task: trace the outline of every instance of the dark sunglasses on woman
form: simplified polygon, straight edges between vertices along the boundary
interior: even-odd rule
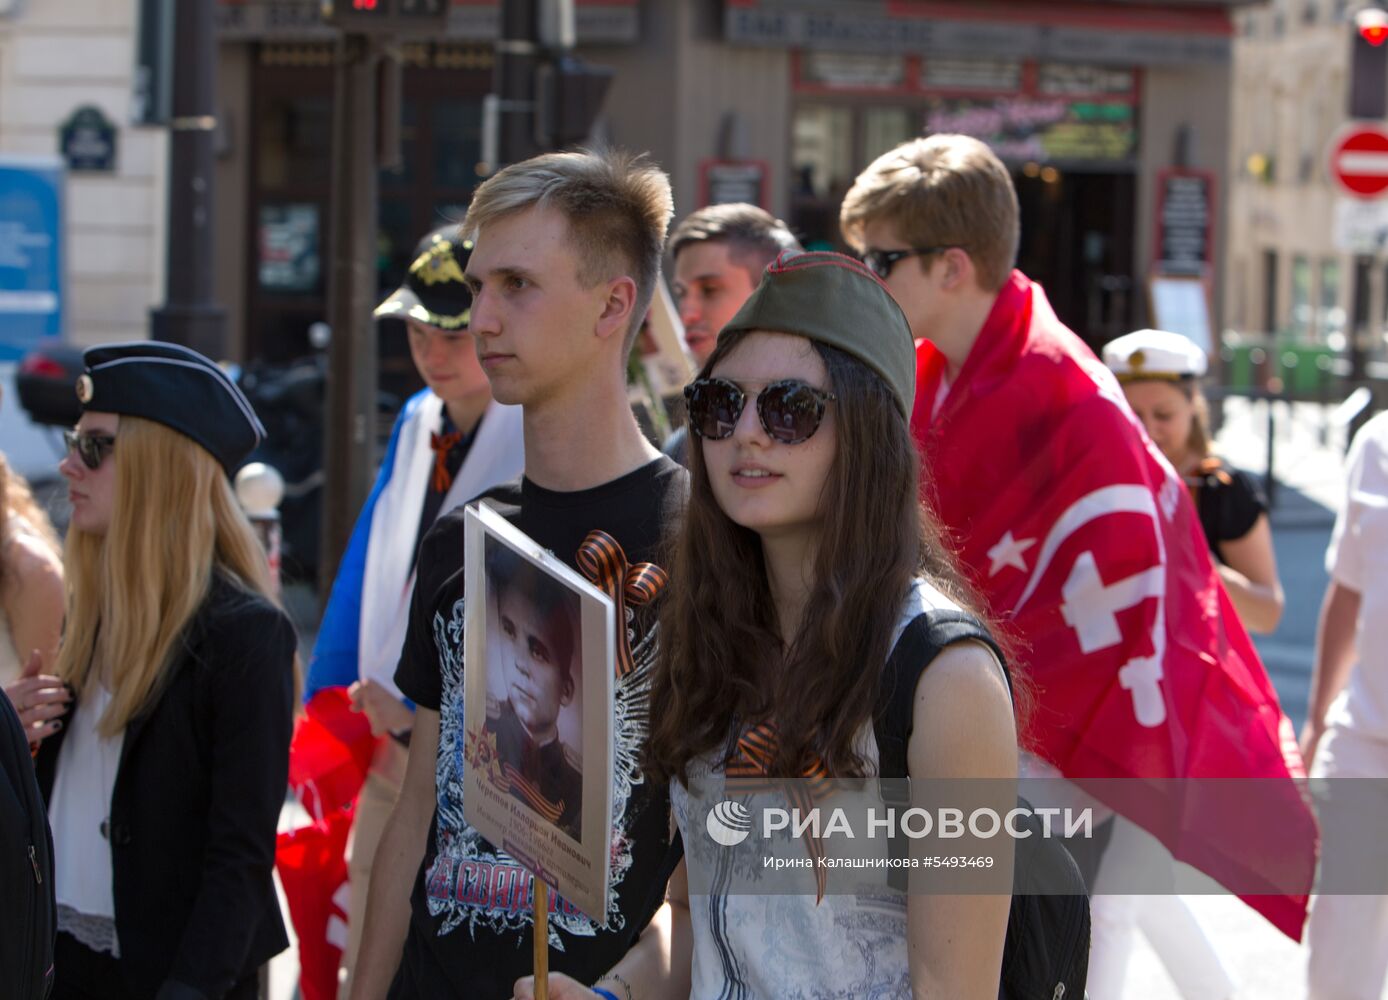
[[[97,470],[113,449],[115,441],[113,436],[103,434],[65,430],[62,434],[67,453],[76,452],[85,467],[92,471]]]
[[[768,383],[756,396],[756,408],[762,426],[768,436],[779,443],[791,445],[804,442],[814,435],[822,421],[826,403],[837,399],[833,394],[793,379]],[[730,437],[744,409],[747,395],[737,384],[723,378],[699,378],[684,388],[692,432],[706,440],[721,440]]]

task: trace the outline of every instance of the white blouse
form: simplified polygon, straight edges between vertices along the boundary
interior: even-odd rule
[[[72,934],[89,947],[119,956],[114,927],[113,874],[111,846],[105,831],[109,824],[110,805],[124,738],[124,731],[109,740],[97,734],[97,724],[111,700],[111,693],[98,684],[94,692],[81,699],[72,718],[67,723],[69,730],[59,754],[49,812],[55,847],[55,887],[59,911],[59,929]]]

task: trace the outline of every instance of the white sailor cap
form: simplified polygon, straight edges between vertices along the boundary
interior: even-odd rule
[[[1206,373],[1208,364],[1205,352],[1185,335],[1166,331],[1145,329],[1119,337],[1105,345],[1102,352],[1103,360],[1120,381],[1161,380],[1176,380],[1201,377]]]

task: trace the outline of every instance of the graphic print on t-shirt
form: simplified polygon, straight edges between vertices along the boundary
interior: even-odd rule
[[[460,596],[445,615],[436,612],[433,626],[442,683],[439,742],[435,774],[437,807],[436,857],[424,876],[429,914],[439,920],[438,935],[446,935],[465,925],[471,933],[482,927],[496,933],[527,928],[531,921],[531,874],[466,823],[463,812],[464,730],[464,601]],[[643,782],[638,758],[649,726],[649,691],[656,650],[658,626],[652,621],[644,635],[637,636],[634,610],[627,607],[624,626],[635,669],[616,682],[614,716],[613,841],[609,887],[609,931],[622,929],[625,919],[618,904],[618,890],[632,862],[627,807],[635,787]],[[576,936],[592,937],[602,928],[592,919],[553,892],[550,897],[550,947],[564,951],[560,930]]]

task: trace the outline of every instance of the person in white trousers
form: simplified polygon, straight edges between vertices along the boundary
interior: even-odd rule
[[[1091,1000],[1118,1000],[1123,996],[1129,961],[1137,932],[1141,933],[1157,955],[1184,1000],[1228,1000],[1235,995],[1235,983],[1197,917],[1176,890],[1174,861],[1169,851],[1150,834],[1119,816],[1101,864],[1091,902],[1092,936],[1090,965],[1086,992]],[[1126,895],[1138,879],[1155,894]],[[1129,991],[1126,996],[1141,997],[1142,991]]]
[[[1313,900],[1308,923],[1308,983],[1310,1000],[1380,1000],[1388,970],[1388,895],[1367,895],[1365,889],[1382,888],[1388,869],[1388,842],[1367,811],[1378,805],[1382,817],[1382,791],[1371,804],[1369,783],[1345,780],[1388,777],[1388,413],[1379,413],[1355,437],[1348,455],[1346,498],[1338,516],[1325,561],[1331,580],[1322,606],[1307,721],[1301,737],[1302,752],[1313,779],[1334,779],[1318,785],[1322,831],[1320,895]]]

